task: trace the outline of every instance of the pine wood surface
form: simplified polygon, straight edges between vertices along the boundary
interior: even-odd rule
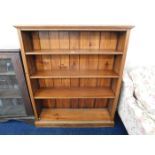
[[[56,110],[61,109],[60,116],[66,115],[70,115],[69,120],[72,121],[68,124],[71,126],[71,122],[76,126],[84,126],[89,125],[90,122],[85,124],[80,122],[75,125],[72,119],[74,111],[84,117],[88,118],[87,114],[92,114],[92,117],[102,116],[104,114],[98,110],[99,108],[106,109],[109,123],[104,124],[105,118],[101,118],[102,123],[97,125],[107,126],[112,126],[115,113],[119,96],[123,70],[125,61],[130,30],[133,26],[15,26],[18,30],[22,51],[22,57],[26,74],[27,81],[32,103],[36,116],[37,126],[52,126],[52,121],[54,126],[66,126],[65,122],[59,123],[53,122],[55,118],[52,110]],[[88,113],[80,112],[85,109],[93,109]],[[50,119],[46,122],[47,117]],[[62,111],[68,110],[66,113]],[[78,121],[80,121],[81,117],[80,116]],[[86,121],[91,121],[91,119]]]

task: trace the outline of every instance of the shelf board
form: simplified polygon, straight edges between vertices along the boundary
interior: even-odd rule
[[[40,119],[37,121],[35,121],[35,125],[39,127],[60,127],[84,127],[108,126],[113,126],[113,121],[111,121],[111,118],[109,113],[107,109],[42,109],[40,116]]]
[[[10,76],[15,75],[15,72],[0,72],[0,76]]]
[[[122,55],[123,53],[123,52],[111,50],[95,50],[97,49],[91,50],[71,50],[67,49],[69,50],[61,49],[57,49],[53,50],[42,50],[30,51],[26,52],[26,55],[67,55],[65,54],[70,55],[92,55],[96,54],[101,55],[99,54],[110,55]]]
[[[56,31],[126,31],[133,28],[135,26],[129,25],[105,25],[101,26],[100,24],[100,26],[94,25],[95,26],[85,25],[81,26],[77,25],[68,25],[64,26],[60,25],[36,25],[38,26],[34,25],[16,25],[15,27],[18,29],[25,31],[45,31],[49,30]]]
[[[19,95],[19,90],[17,89],[1,89],[0,92],[0,98],[2,99],[15,98],[21,98],[20,93]]]
[[[34,97],[36,99],[61,99],[78,98],[114,98],[115,96],[113,91],[109,88],[50,88],[52,89],[46,88],[43,88],[39,89],[35,92]]]
[[[31,79],[36,79],[53,78],[117,78],[120,76],[117,73],[111,70],[104,70],[106,71],[100,70],[54,70],[50,71],[39,71],[35,73],[30,76]]]

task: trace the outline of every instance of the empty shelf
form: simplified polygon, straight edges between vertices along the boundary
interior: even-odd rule
[[[111,121],[110,115],[107,109],[69,109],[43,109],[41,112],[40,116],[38,121],[35,121],[36,126],[47,126],[51,127],[58,126],[65,126],[76,127],[80,126],[84,127],[95,126],[113,126],[113,121]]]
[[[76,55],[80,54],[85,55],[87,54],[90,55],[94,54],[92,55],[97,54],[103,54],[110,55],[108,54],[113,55],[119,55],[123,54],[123,52],[110,50],[71,50],[67,49],[69,50],[57,49],[59,50],[42,50],[30,51],[26,52],[26,55],[50,55],[48,54],[56,55],[62,55],[66,54],[71,55]]]
[[[106,71],[100,70],[76,70],[78,71],[74,70],[54,70],[50,71],[40,71],[35,73],[30,76],[31,79],[49,78],[118,78],[119,76],[118,74],[111,70],[104,70]]]
[[[62,99],[77,98],[114,98],[115,96],[113,91],[109,88],[54,88],[48,89],[49,88],[42,89],[44,88],[40,89],[39,89],[35,92],[34,97],[36,99],[55,99],[55,98],[59,99],[64,98]]]

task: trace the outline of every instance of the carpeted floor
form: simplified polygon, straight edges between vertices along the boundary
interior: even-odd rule
[[[37,128],[32,125],[24,123],[25,122],[15,121],[10,121],[2,123],[0,123],[0,135],[127,135],[127,132],[121,120],[118,115],[119,114],[116,114],[115,121],[116,121],[115,126],[114,128]]]

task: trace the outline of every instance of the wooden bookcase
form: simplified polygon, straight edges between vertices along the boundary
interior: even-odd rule
[[[36,119],[35,124],[41,127],[93,127],[114,126],[114,117],[118,101],[121,84],[122,76],[126,55],[130,31],[133,26],[16,26],[18,31],[22,54],[22,58],[26,75],[27,82]]]

